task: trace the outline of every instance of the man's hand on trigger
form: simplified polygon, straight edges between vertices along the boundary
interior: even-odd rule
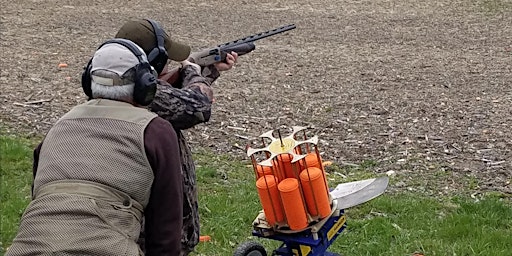
[[[219,71],[226,71],[231,69],[237,61],[238,55],[236,52],[230,52],[232,53],[228,53],[226,56],[225,62],[219,62],[214,64],[216,69]]]

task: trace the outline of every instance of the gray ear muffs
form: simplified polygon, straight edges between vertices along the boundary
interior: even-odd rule
[[[153,70],[149,62],[144,57],[144,53],[131,41],[118,38],[109,40],[103,43],[98,49],[107,44],[115,43],[123,45],[127,48],[138,58],[139,62],[135,67],[135,82],[133,100],[138,104],[144,106],[149,105],[152,101],[156,92],[157,86],[157,79]],[[90,99],[92,98],[91,81],[91,76],[90,72],[92,68],[92,57],[86,66],[82,75],[82,87],[85,93]]]

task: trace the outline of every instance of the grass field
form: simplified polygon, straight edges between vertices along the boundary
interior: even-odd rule
[[[10,243],[16,233],[19,220],[25,208],[30,201],[30,194],[32,171],[32,148],[36,145],[33,141],[19,137],[5,136],[0,136],[0,203],[1,207],[0,226],[1,235],[0,242],[0,255]]]
[[[458,196],[434,198],[415,193],[387,193],[367,203],[347,210],[348,226],[328,250],[345,255],[440,255],[510,255],[512,248],[510,241],[512,234],[512,205],[509,198],[504,198],[499,194],[489,194],[480,198]],[[251,224],[261,207],[255,187],[252,171],[245,162],[236,161],[228,156],[217,155],[206,152],[196,152],[198,172],[202,234],[211,236],[211,241],[199,243],[195,255],[231,255],[238,245],[246,241],[255,240],[263,245],[270,255],[272,250],[277,249],[280,243],[272,240],[253,237]],[[32,148],[37,144],[39,140],[10,136],[0,136],[1,165],[1,250],[5,251],[15,236],[19,219],[30,199]],[[350,179],[360,179],[369,175],[360,169],[360,175]],[[330,180],[331,183],[340,183],[342,180]]]
[[[415,253],[426,255],[509,255],[512,250],[510,239],[512,235],[512,205],[508,199],[503,199],[501,194],[488,194],[481,198],[462,197],[458,196],[437,198],[427,197],[421,194],[405,192],[401,193],[385,194],[365,204],[346,210],[348,226],[330,248],[330,251],[346,255],[411,255]],[[275,241],[251,237],[251,224],[261,207],[255,187],[252,169],[241,163],[235,162],[226,157],[204,154],[197,156],[200,191],[200,200],[202,219],[202,234],[212,236],[212,241],[200,244],[197,251],[199,255],[230,255],[242,241],[256,240],[266,247],[269,254],[280,245]],[[366,179],[368,175],[363,169],[351,180]],[[343,181],[338,180],[330,181],[336,184]]]

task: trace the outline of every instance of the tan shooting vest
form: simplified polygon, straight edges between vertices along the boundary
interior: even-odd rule
[[[145,153],[143,132],[148,124],[157,115],[145,109],[135,107],[126,103],[102,99],[90,101],[74,108],[60,119],[48,133],[42,145],[34,187],[33,201],[28,206],[22,218],[18,233],[6,255],[142,255],[136,243],[141,229],[140,223],[143,211],[148,202],[154,175]]]

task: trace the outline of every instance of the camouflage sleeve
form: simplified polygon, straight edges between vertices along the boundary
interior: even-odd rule
[[[210,88],[208,80],[199,74],[191,67],[187,67],[180,69],[180,76],[183,87],[179,88],[174,87],[164,81],[159,81],[157,91],[154,100],[148,107],[150,111],[154,112],[158,115],[171,123],[174,128],[182,130],[190,128],[198,124],[209,121],[211,114],[211,108],[213,93]]]
[[[205,67],[202,67],[201,75],[209,85],[211,85],[216,81],[219,76],[220,78],[220,73],[215,66],[214,64]],[[183,79],[180,74],[177,80],[172,83],[172,87],[173,86],[177,88],[182,88],[184,87],[184,83]]]
[[[202,68],[202,76],[204,77],[208,80],[210,84],[214,84],[213,83],[220,75],[219,71],[216,69],[214,65],[210,65]]]

